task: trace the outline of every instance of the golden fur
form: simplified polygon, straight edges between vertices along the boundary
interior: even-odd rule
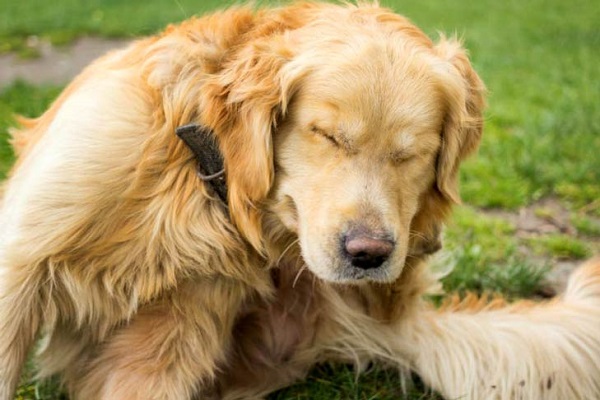
[[[591,262],[575,273],[564,296],[547,304],[485,302],[470,298],[435,311],[421,297],[432,284],[425,261],[438,248],[441,225],[452,204],[459,201],[457,182],[459,163],[479,145],[485,90],[459,43],[443,37],[435,44],[406,19],[376,5],[304,4],[256,11],[241,7],[190,20],[97,60],[78,77],[39,120],[24,120],[13,141],[18,158],[5,188],[0,217],[0,400],[11,400],[25,358],[38,331],[45,337],[38,359],[42,376],[60,373],[72,399],[112,399],[255,398],[302,378],[314,363],[329,359],[361,363],[376,360],[420,374],[427,384],[449,398],[593,399],[600,395],[600,261]],[[174,134],[176,127],[192,122],[210,127],[217,135],[225,161],[229,194],[227,209],[196,176],[194,156]],[[350,268],[339,244],[354,228],[394,245],[392,253],[379,269]]]

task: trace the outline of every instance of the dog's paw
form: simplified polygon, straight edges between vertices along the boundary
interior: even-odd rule
[[[596,257],[586,262],[574,271],[570,277],[568,282],[566,291],[564,296],[566,301],[575,300],[592,300],[600,305],[600,257]]]

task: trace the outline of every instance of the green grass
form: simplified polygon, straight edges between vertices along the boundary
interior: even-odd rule
[[[397,399],[414,400],[441,400],[440,396],[426,391],[416,377],[416,386],[409,388],[405,395],[399,384],[399,376],[397,371],[380,368],[370,368],[358,376],[352,367],[329,364],[322,364],[315,367],[304,382],[294,385],[269,396],[268,400],[287,400],[291,399],[306,400],[318,399],[337,400],[393,400]]]
[[[600,237],[600,221],[587,217],[584,215],[574,215],[571,219],[572,223],[579,233],[586,236],[595,237]]]
[[[547,271],[546,267],[531,264],[525,255],[517,251],[521,241],[515,237],[515,227],[505,220],[498,217],[488,216],[477,210],[467,207],[461,207],[456,209],[452,219],[446,231],[446,248],[449,252],[451,258],[445,261],[455,265],[454,271],[442,280],[444,288],[447,292],[455,292],[500,293],[510,298],[526,297],[536,293],[542,288],[544,275]]]
[[[446,248],[455,270],[442,281],[447,291],[499,292],[511,298],[534,296],[543,284],[545,264],[533,263],[530,253],[545,259],[586,257],[592,253],[586,239],[600,236],[600,158],[596,154],[600,146],[600,109],[597,105],[600,91],[600,32],[600,8],[593,0],[525,0],[450,2],[439,0],[381,0],[385,4],[406,15],[435,38],[439,30],[463,37],[473,62],[489,89],[489,107],[484,138],[479,154],[466,163],[461,176],[463,199],[471,206],[458,208],[446,232]],[[88,1],[58,0],[52,2],[0,0],[0,52],[15,51],[24,56],[35,56],[38,49],[28,44],[35,37],[49,40],[56,44],[65,44],[80,36],[128,37],[155,32],[166,25],[225,4],[214,0],[160,0],[144,1],[92,0]],[[401,399],[396,373],[376,367],[357,379],[351,367],[322,365],[314,369],[306,381],[271,395],[269,399]],[[514,210],[552,194],[573,210],[572,224],[582,236],[548,235],[533,239],[522,239],[516,236],[516,227],[502,218],[490,216],[481,210],[490,207]],[[61,88],[32,86],[16,82],[0,91],[0,179],[5,175],[14,159],[7,143],[7,129],[15,112],[30,116],[40,115]],[[32,380],[30,367],[19,393],[22,399],[56,399],[59,392],[55,385]],[[435,399],[417,387],[406,399]]]
[[[174,0],[162,1],[131,0],[127,1],[109,0],[91,0],[87,1],[71,0],[62,0],[54,2],[45,2],[41,0],[22,1],[0,0],[0,51],[27,51],[27,41],[29,37],[36,36],[50,41],[55,44],[66,44],[83,35],[92,35],[108,37],[131,37],[153,33],[163,28],[169,23],[179,21],[215,8],[234,3],[234,1],[202,0]]]
[[[24,371],[22,378],[22,384],[18,389],[14,400],[67,400],[67,396],[62,393],[57,379],[36,380],[34,376],[35,367],[32,359],[30,359]]]
[[[426,389],[417,377],[413,377],[413,382],[407,384],[407,390],[405,394],[399,382],[399,375],[397,371],[378,367],[371,367],[359,374],[350,366],[325,363],[315,366],[306,379],[302,382],[279,391],[268,396],[268,400],[311,400],[316,399],[339,400],[443,400],[440,396]],[[28,373],[16,396],[16,400],[67,400],[67,396],[62,392],[56,380],[40,381],[31,378],[31,373]]]
[[[553,257],[560,259],[584,259],[591,256],[591,250],[585,243],[578,239],[567,235],[559,234],[552,234],[530,239],[534,250],[541,254],[551,255]]]
[[[35,87],[23,82],[16,82],[0,91],[0,179],[5,177],[14,159],[12,151],[8,143],[9,137],[8,128],[15,125],[14,118],[15,114],[31,117],[39,116],[48,106],[53,99],[57,96],[60,91],[60,87],[45,86],[47,87]]]

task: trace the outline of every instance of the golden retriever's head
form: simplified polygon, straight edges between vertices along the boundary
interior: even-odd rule
[[[436,46],[425,35],[403,18],[377,7],[304,6],[281,20],[292,19],[291,25],[255,39],[240,50],[221,80],[221,120],[227,121],[227,128],[220,134],[227,164],[231,213],[241,232],[259,249],[262,235],[259,230],[261,207],[265,204],[289,230],[297,235],[303,256],[310,270],[322,279],[339,282],[355,282],[361,280],[390,282],[399,276],[407,258],[435,251],[441,221],[452,202],[458,202],[457,175],[460,161],[478,145],[482,130],[483,85],[457,42],[442,38]]]

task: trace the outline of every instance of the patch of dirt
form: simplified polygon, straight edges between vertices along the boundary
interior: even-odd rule
[[[6,86],[19,78],[33,84],[49,84],[62,85],[67,83],[92,61],[111,50],[125,47],[132,40],[118,39],[106,39],[87,37],[79,39],[69,46],[56,47],[45,41],[39,41],[32,37],[29,41],[31,46],[35,48],[40,54],[40,58],[30,59],[22,59],[14,54],[8,54],[0,55],[0,88]]]
[[[570,235],[587,244],[596,255],[600,250],[600,240],[596,238],[589,238],[578,236],[578,232],[571,222],[573,213],[566,208],[557,198],[549,197],[536,202],[515,212],[495,209],[489,210],[482,210],[485,214],[507,220],[515,227],[517,237],[524,240],[544,235],[553,234]],[[541,255],[536,253],[529,247],[523,244],[519,247],[519,251],[527,257],[533,264],[542,266],[549,265],[551,268],[545,279],[550,293],[560,293],[564,291],[569,276],[574,269],[581,264],[583,260],[564,259]]]
[[[512,212],[504,210],[485,210],[484,213],[507,220],[515,226],[517,237],[522,238],[528,238],[545,234],[561,234],[574,235],[577,233],[575,228],[571,225],[571,213],[567,208],[562,205],[558,199],[550,197],[541,200],[520,209],[516,212]]]

